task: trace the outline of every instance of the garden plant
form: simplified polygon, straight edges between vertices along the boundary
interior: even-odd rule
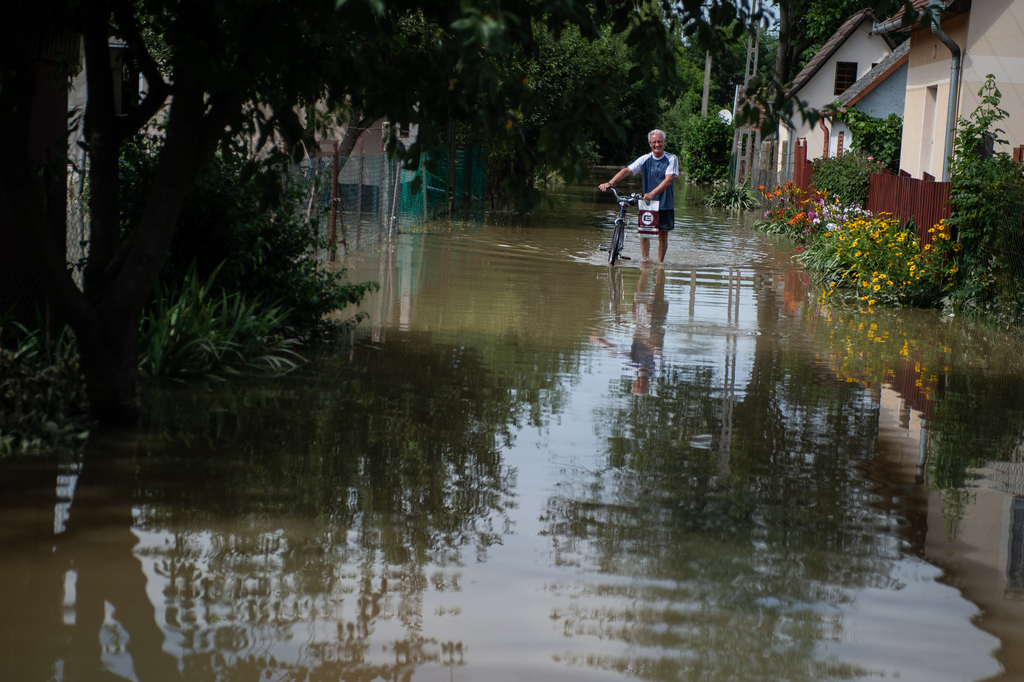
[[[765,215],[753,226],[765,232],[787,236],[798,242],[799,260],[819,277],[826,297],[869,304],[927,307],[945,305],[957,311],[975,310],[1009,325],[1019,325],[1024,316],[1024,229],[1024,167],[995,146],[1004,142],[997,124],[1008,115],[999,106],[1001,95],[991,74],[978,94],[981,102],[968,118],[959,119],[951,163],[950,217],[921,231],[886,214],[873,215],[864,209],[869,175],[882,169],[877,159],[851,154],[815,161],[813,190],[805,193],[791,183],[770,190],[760,186]]]
[[[722,208],[734,211],[752,210],[760,205],[758,197],[751,189],[744,185],[735,185],[728,183],[724,183],[717,186],[706,194],[701,200],[704,205],[711,208]]]
[[[753,227],[769,233],[787,236],[800,243],[798,259],[819,279],[825,298],[856,302],[864,305],[931,306],[938,304],[955,284],[958,267],[953,257],[962,247],[952,238],[950,227],[943,222],[928,229],[929,240],[919,239],[912,225],[901,226],[899,221],[889,214],[874,215],[857,204],[847,204],[825,191],[804,192],[790,182],[783,187],[770,191],[760,187],[766,211]]]
[[[959,118],[955,140],[954,153],[950,160],[950,226],[964,247],[958,258],[960,269],[957,285],[952,297],[953,306],[962,310],[976,310],[1010,324],[1020,324],[1024,317],[1024,217],[1024,167],[1005,152],[997,151],[997,145],[1007,144],[999,135],[1005,132],[996,126],[1007,116],[1007,112],[999,107],[1001,95],[991,74],[978,94],[982,101],[969,118]]]

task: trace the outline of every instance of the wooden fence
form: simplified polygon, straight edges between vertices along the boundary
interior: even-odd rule
[[[884,212],[893,214],[903,226],[912,221],[922,246],[932,243],[932,234],[928,231],[933,226],[950,215],[949,198],[950,194],[950,182],[936,182],[927,178],[922,180],[915,179],[906,175],[871,174],[869,178],[869,187],[867,209],[874,213]]]
[[[794,156],[793,179],[794,185],[805,193],[809,193],[812,188],[813,163],[807,159],[807,140],[804,138],[799,138],[795,140],[794,149]]]
[[[870,174],[868,198],[866,209],[874,213],[887,212],[899,219],[901,226],[905,226],[912,221],[922,246],[932,242],[930,228],[950,215],[949,199],[950,182],[936,182],[927,173],[924,180],[915,179],[902,172],[898,176],[886,174]],[[795,140],[793,178],[794,184],[805,193],[813,189],[813,163],[807,159],[807,141],[803,138]],[[1017,152],[1024,158],[1024,146]]]

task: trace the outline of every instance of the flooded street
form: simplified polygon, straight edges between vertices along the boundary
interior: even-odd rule
[[[563,190],[534,214],[440,223],[355,252],[344,261],[351,280],[378,280],[382,288],[361,306],[370,315],[350,340],[285,379],[149,387],[144,433],[96,438],[80,456],[0,460],[0,669],[4,680],[487,680],[805,681],[887,679],[926,681],[1024,680],[1024,346],[1008,337],[935,311],[825,309],[803,270],[791,262],[794,247],[748,229],[751,218],[696,207],[696,189],[677,186],[677,223],[664,264],[641,263],[636,233],[627,233],[625,264],[610,269],[603,251],[617,206],[589,187]]]

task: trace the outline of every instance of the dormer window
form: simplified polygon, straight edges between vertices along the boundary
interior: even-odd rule
[[[857,79],[857,73],[858,63],[854,62],[836,62],[834,95],[840,95],[852,86]]]

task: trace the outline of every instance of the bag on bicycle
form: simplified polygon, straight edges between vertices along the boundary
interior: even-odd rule
[[[660,202],[658,200],[647,202],[642,199],[638,199],[637,205],[639,210],[638,231],[638,236],[646,238],[658,236],[659,214],[659,206]]]

